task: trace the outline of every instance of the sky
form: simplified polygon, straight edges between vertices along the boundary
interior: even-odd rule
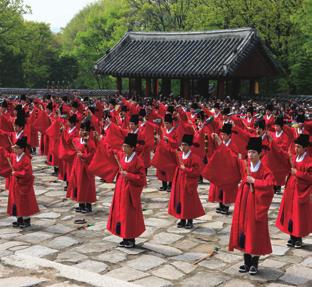
[[[24,0],[25,4],[30,6],[32,10],[32,14],[26,15],[23,17],[27,20],[49,23],[52,31],[57,32],[67,24],[79,11],[87,5],[96,1],[94,0]]]

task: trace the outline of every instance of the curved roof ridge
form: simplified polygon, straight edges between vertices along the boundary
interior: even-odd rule
[[[147,35],[151,36],[156,35],[154,36],[171,35],[193,35],[212,34],[224,34],[228,33],[247,32],[253,32],[257,31],[253,28],[249,27],[244,27],[242,28],[236,28],[220,30],[214,30],[194,31],[173,31],[167,32],[153,31],[149,32],[143,31],[135,31],[127,32],[128,35]]]

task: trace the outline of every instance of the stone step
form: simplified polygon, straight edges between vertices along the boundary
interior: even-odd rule
[[[55,272],[56,277],[60,277],[75,281],[78,283],[83,283],[88,284],[95,287],[138,287],[139,285],[133,283],[127,282],[114,278],[110,277],[106,275],[100,275],[94,272],[89,271],[70,266],[55,262],[45,259],[27,255],[19,254],[9,256],[0,258],[0,261],[5,265],[13,266],[18,268],[22,268],[32,270],[41,271],[47,268],[50,270],[56,271]]]

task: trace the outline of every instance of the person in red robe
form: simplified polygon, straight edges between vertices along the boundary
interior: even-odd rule
[[[246,117],[243,121],[244,127],[248,130],[253,130],[255,121],[253,117],[254,113],[254,109],[251,105],[249,108],[248,106],[246,113]]]
[[[267,130],[274,131],[274,128],[275,118],[273,114],[274,106],[272,104],[268,104],[266,107],[266,113],[264,117],[264,119],[266,127]]]
[[[67,198],[70,198],[74,201],[78,202],[79,206],[75,208],[75,212],[88,213],[92,212],[92,205],[96,200],[95,176],[88,171],[88,166],[92,159],[95,152],[95,144],[90,134],[91,124],[89,120],[84,120],[80,126],[80,137],[75,138],[71,141],[76,151],[76,155],[73,162],[73,166],[69,183],[67,191]]]
[[[18,139],[16,143],[13,147],[14,154],[12,153],[9,158],[12,168],[12,172],[10,177],[9,196],[7,210],[8,215],[17,217],[17,221],[13,223],[13,227],[17,227],[24,228],[31,226],[30,216],[35,214],[39,212],[39,208],[37,203],[33,185],[34,185],[34,177],[32,171],[31,159],[25,152],[27,144],[27,137],[23,137]]]
[[[72,115],[68,120],[68,126],[66,130],[62,133],[61,143],[59,147],[60,158],[63,160],[63,165],[64,177],[64,181],[66,181],[66,185],[64,188],[65,191],[67,191],[68,183],[70,180],[73,163],[75,155],[75,151],[73,146],[72,144],[72,140],[77,137],[78,137],[79,133],[78,127],[77,126],[78,120],[76,115]]]
[[[287,243],[288,247],[302,248],[302,237],[308,236],[312,231],[312,202],[311,198],[312,192],[312,158],[308,155],[309,135],[301,134],[295,141],[295,150],[296,154],[292,159],[292,167],[286,186],[279,210],[278,216],[276,222],[276,226],[283,232],[290,235],[290,238]]]
[[[283,128],[284,124],[284,119],[281,117],[276,117],[274,127],[275,131],[276,132],[272,133],[272,138],[274,142],[280,150],[284,151],[287,154],[291,143],[289,137],[286,133]],[[274,190],[275,194],[281,194],[281,187],[285,185],[286,177],[286,176],[283,172],[281,173],[276,172],[276,174],[273,170],[274,180],[275,178]]]
[[[197,189],[202,163],[200,158],[191,151],[191,147],[193,144],[193,135],[185,134],[182,139],[181,148],[182,152],[177,153],[178,160],[180,165],[176,168],[172,184],[172,188],[168,208],[168,213],[180,220],[177,225],[178,228],[193,229],[193,219],[204,215],[205,213],[200,200]]]
[[[178,135],[176,130],[173,124],[173,119],[172,114],[166,113],[164,119],[165,127],[164,131],[162,128],[161,131],[160,140],[156,149],[155,154],[152,160],[152,165],[156,166],[156,175],[158,179],[162,181],[162,186],[158,189],[161,191],[165,191],[170,192],[171,190],[172,182],[176,166],[176,158],[175,151],[178,147]]]
[[[273,186],[273,176],[269,169],[261,163],[260,156],[262,148],[261,138],[250,137],[247,148],[248,152],[248,162],[241,162],[241,169],[242,181],[239,187],[235,203],[230,236],[229,249],[231,252],[235,249],[241,250],[244,254],[244,264],[239,267],[239,272],[244,273],[249,272],[250,276],[258,273],[258,263],[260,255],[270,254],[272,250],[269,233],[268,220],[268,211],[274,195]]]
[[[13,123],[11,115],[8,109],[8,103],[7,101],[3,101],[1,104],[0,111],[0,129],[6,131],[10,132],[14,131],[13,127]]]
[[[237,191],[237,184],[235,181],[231,184],[224,185],[222,186],[218,186],[212,182],[210,183],[208,202],[219,202],[219,207],[216,208],[216,213],[220,213],[222,214],[229,215],[230,204],[235,202]],[[231,157],[238,159],[238,153],[239,155],[238,149],[231,137],[232,133],[232,124],[227,123],[226,125],[225,123],[220,131],[221,140],[217,134],[213,134],[215,141],[217,141],[218,146],[222,145],[224,149],[229,149],[231,152]],[[219,165],[220,171],[222,168],[223,160],[227,160],[225,156],[224,159],[220,158],[220,162],[216,163],[217,164],[216,169]],[[225,176],[230,176],[229,174]]]
[[[312,127],[312,120],[308,121],[304,113],[300,114],[299,113],[296,117],[296,123],[293,127],[292,134],[293,132],[293,138],[295,139],[301,135],[299,134],[305,134],[309,135],[309,141],[312,142],[312,130],[311,125]],[[291,151],[294,155],[295,153],[295,145],[294,140],[291,145]],[[312,146],[311,144],[308,148],[308,152],[311,157],[312,155]]]
[[[125,138],[123,146],[123,153],[119,153],[118,163],[120,166],[120,170],[117,176],[115,188],[107,224],[107,229],[113,234],[124,239],[119,243],[119,247],[131,248],[135,247],[135,238],[141,235],[145,231],[145,227],[141,203],[141,195],[143,188],[146,184],[146,176],[143,162],[137,155],[135,151],[135,147],[137,143],[137,134],[128,134]]]

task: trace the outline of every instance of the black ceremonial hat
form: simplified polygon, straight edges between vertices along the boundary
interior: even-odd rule
[[[261,153],[262,149],[262,141],[261,137],[251,137],[249,140],[247,147],[247,150],[254,150],[258,152],[259,153]]]
[[[137,144],[137,134],[131,133],[127,133],[129,134],[125,137],[124,142],[126,144],[132,147],[135,147]]]
[[[300,134],[298,138],[294,141],[296,145],[297,144],[300,145],[304,148],[309,146],[309,135],[305,134]]]

